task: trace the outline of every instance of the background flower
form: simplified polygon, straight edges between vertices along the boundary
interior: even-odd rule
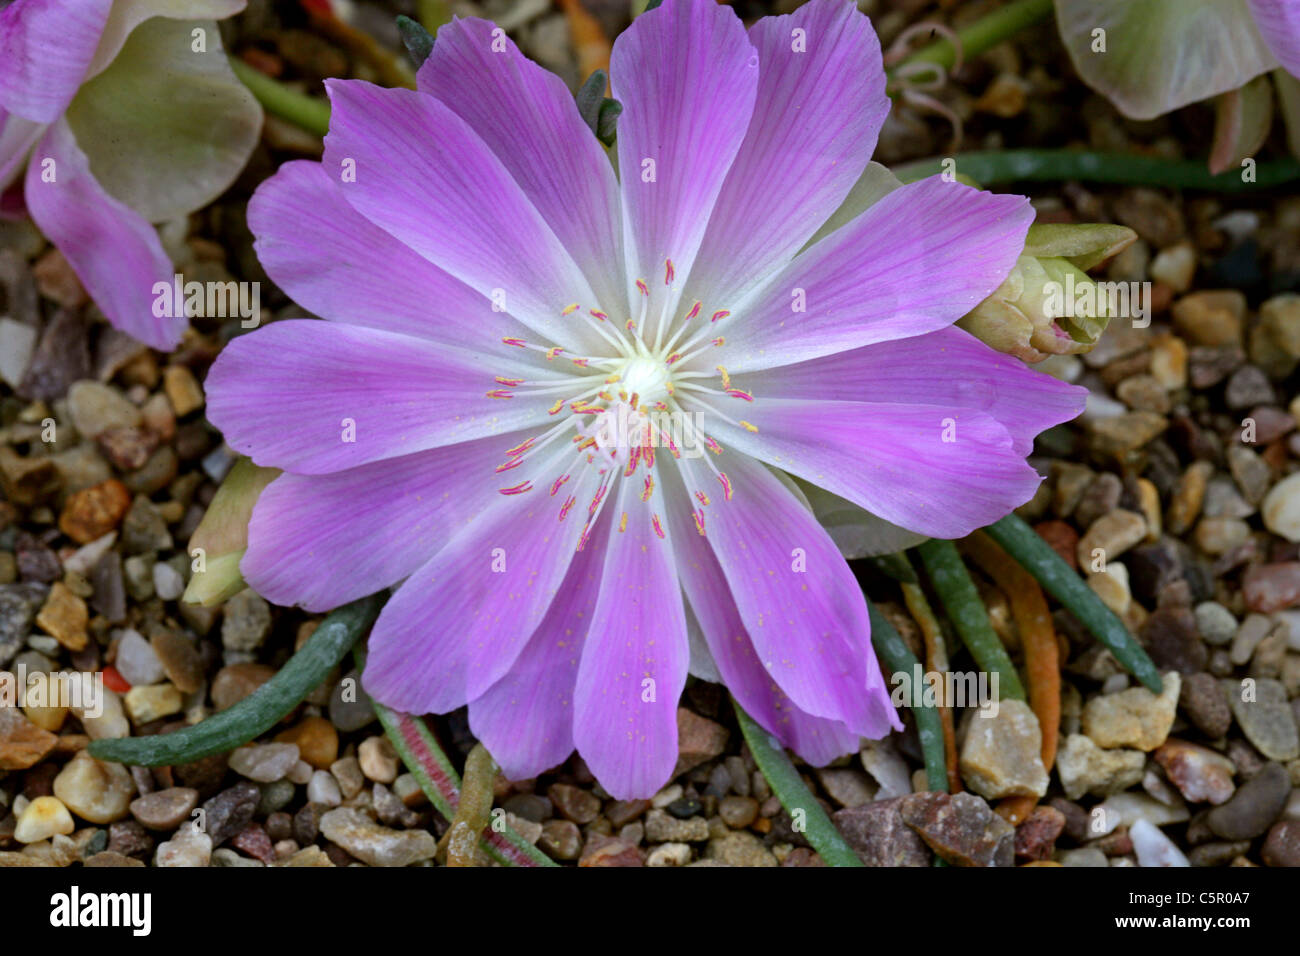
[[[197,210],[225,190],[243,168],[261,133],[261,108],[228,67],[215,21],[244,9],[244,0],[16,0],[0,12],[0,190],[20,184],[26,208],[47,238],[57,246],[111,324],[153,347],[169,351],[178,344],[186,319],[153,315],[154,283],[172,281],[173,267],[152,225]]]

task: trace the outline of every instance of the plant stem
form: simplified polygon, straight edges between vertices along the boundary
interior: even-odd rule
[[[932,791],[947,792],[949,787],[945,755],[945,743],[941,717],[937,707],[922,706],[911,708],[915,717],[926,768],[927,784]],[[919,667],[919,662],[892,624],[868,601],[873,644],[888,671],[909,675],[909,680]]]
[[[999,8],[957,32],[961,44],[963,59],[971,59],[1022,30],[1046,18],[1052,14],[1052,0],[1016,0]],[[905,57],[904,63],[922,62],[938,64],[945,69],[951,69],[955,62],[955,49],[948,39],[940,39]]]
[[[842,836],[803,782],[798,772],[777,741],[751,718],[733,696],[732,700],[744,738],[760,770],[785,809],[797,822],[802,814],[806,837],[828,865],[843,867],[860,867],[864,865]]]
[[[953,157],[940,157],[904,164],[892,170],[905,184],[945,171],[943,164],[947,158],[955,160],[955,172],[986,186],[998,183],[1034,181],[1052,182],[1069,180],[1228,192],[1239,192],[1270,187],[1300,179],[1300,162],[1292,158],[1256,163],[1254,182],[1243,182],[1241,169],[1211,176],[1203,160],[1175,160],[1130,154],[1069,149],[1020,149],[960,153]]]
[[[322,137],[328,132],[330,107],[327,102],[294,90],[234,57],[230,57],[229,61],[235,74],[269,113],[294,124],[307,131]]]
[[[331,612],[304,644],[272,678],[239,703],[192,726],[171,733],[139,737],[95,740],[88,747],[95,758],[140,766],[153,766],[183,764],[217,753],[228,751],[251,740],[270,728],[291,711],[324,679],[375,620],[383,603],[380,595],[371,595]]]
[[[1026,700],[1026,695],[1016,670],[990,622],[988,612],[952,541],[930,539],[916,548],[932,584],[957,632],[981,669],[999,676],[999,692],[1002,697]]]
[[[1153,662],[1120,620],[1054,550],[1026,523],[1013,513],[983,530],[1007,552],[1109,649],[1123,666],[1153,692],[1160,693],[1162,688],[1161,677]]]

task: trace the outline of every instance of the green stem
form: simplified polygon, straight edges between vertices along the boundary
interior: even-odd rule
[[[185,764],[209,755],[228,751],[253,739],[272,727],[299,704],[324,679],[375,620],[383,603],[380,595],[372,595],[330,612],[304,644],[272,678],[237,704],[190,727],[171,733],[141,737],[95,740],[89,746],[90,754],[99,759],[141,766]]]
[[[942,722],[938,709],[930,706],[912,707],[916,722],[925,764],[928,788],[933,791],[948,792],[948,782]],[[868,601],[873,645],[885,666],[891,673],[907,675],[910,681],[917,671],[924,669],[898,632],[873,604]]]
[[[956,548],[950,540],[930,539],[915,548],[954,627],[981,669],[998,675],[1000,696],[1024,701],[1026,695],[1017,673],[1003,645],[992,627],[987,610]]]
[[[1016,0],[999,8],[957,32],[961,44],[963,59],[969,60],[1012,36],[1021,30],[1051,16],[1053,0]],[[903,63],[921,62],[934,63],[950,70],[955,62],[955,49],[949,39],[940,39],[907,56]]]
[[[892,170],[905,184],[950,170],[943,165],[949,159],[955,160],[953,171],[985,186],[997,183],[1038,181],[1053,182],[1068,180],[1228,192],[1239,192],[1275,186],[1300,179],[1300,161],[1291,158],[1257,163],[1253,182],[1243,182],[1241,170],[1232,170],[1211,176],[1203,160],[1172,160],[1150,156],[1069,149],[1018,149],[960,153],[953,157],[940,157],[904,164]]]
[[[235,56],[228,59],[237,77],[254,95],[266,111],[322,138],[329,131],[330,105],[325,101],[294,90],[250,66]]]
[[[1050,593],[1100,640],[1124,667],[1153,692],[1160,693],[1163,685],[1159,672],[1147,654],[1130,634],[1122,622],[1052,548],[1025,522],[1014,513],[983,529]]]
[[[801,814],[805,824],[805,836],[829,866],[860,867],[864,865],[842,836],[803,782],[798,772],[786,755],[779,742],[753,720],[733,697],[733,703],[742,733],[759,769],[784,807],[797,822]]]

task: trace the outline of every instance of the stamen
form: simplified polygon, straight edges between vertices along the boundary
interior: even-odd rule
[[[650,293],[647,283],[643,280],[639,278],[635,280],[635,284],[640,293],[644,296],[648,297]]]
[[[653,475],[648,473],[645,477],[644,482],[644,490],[641,497],[642,502],[648,502],[652,496],[655,485]]]
[[[618,530],[621,533],[626,531],[628,520],[628,512],[623,511]]]
[[[524,493],[532,489],[533,486],[531,481],[524,481],[521,484],[507,488],[499,489],[499,492],[504,495],[515,495]]]
[[[665,259],[665,285],[671,285],[675,276],[675,270],[671,259]]]
[[[693,513],[695,524],[697,531],[700,536],[706,536],[705,523],[705,517],[704,512],[700,509],[696,509]]]
[[[570,475],[566,473],[557,478],[550,488],[550,495],[554,497],[562,485],[569,480]]]
[[[512,394],[504,389],[495,389],[487,391],[486,395],[487,397],[495,399],[508,399],[513,398]]]
[[[494,379],[499,384],[510,387],[516,387],[524,383],[525,379],[509,378],[502,376],[495,376]]]
[[[702,302],[696,301],[694,305],[685,317],[683,321],[690,321],[698,316],[702,307]]]
[[[652,516],[652,523],[656,533],[661,539],[665,539],[666,536],[661,524],[660,517],[657,513]]]
[[[571,495],[567,499],[563,505],[559,513],[558,520],[563,521],[567,516],[572,507],[576,501],[576,497]]]
[[[717,477],[723,487],[724,493],[724,500],[730,501],[732,497],[733,489],[730,481],[724,472],[718,472]]]
[[[575,302],[567,306],[562,310],[561,315],[566,316],[575,312],[580,308],[580,304]]]
[[[752,394],[741,389],[735,388],[726,388],[724,393],[731,397],[738,398],[750,402],[754,402],[754,398]]]

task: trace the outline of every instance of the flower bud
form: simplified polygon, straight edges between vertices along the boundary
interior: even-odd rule
[[[258,467],[249,458],[240,458],[231,469],[214,496],[206,513],[191,538],[188,549],[192,562],[192,576],[182,599],[188,603],[210,606],[223,602],[246,587],[240,571],[240,562],[247,548],[248,525],[255,504],[263,489],[282,472],[278,469]]]

